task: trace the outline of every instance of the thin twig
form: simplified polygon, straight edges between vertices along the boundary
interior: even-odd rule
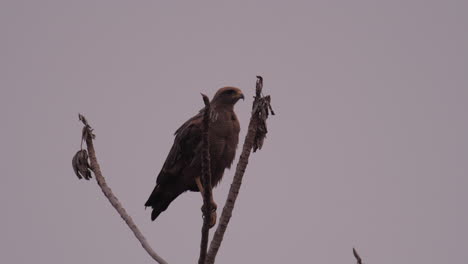
[[[80,114],[80,120],[84,123],[83,136],[86,142],[88,151],[89,152],[90,166],[91,170],[94,172],[97,182],[105,196],[107,197],[109,201],[129,227],[141,244],[148,254],[157,262],[161,264],[167,264],[167,262],[154,251],[148,243],[146,239],[134,222],[130,216],[123,207],[106,182],[102,174],[99,163],[98,163],[93,143],[94,136],[91,128],[84,117]]]
[[[203,117],[202,144],[202,178],[204,191],[203,194],[203,224],[201,232],[202,233],[201,240],[199,261],[197,262],[200,264],[204,264],[206,257],[208,244],[211,214],[212,207],[211,202],[212,189],[211,182],[211,166],[209,148],[209,133],[210,111],[211,111],[209,99],[206,95],[202,94],[203,99],[205,104],[205,111]]]
[[[236,170],[225,205],[222,212],[218,225],[211,242],[207,257],[206,264],[213,264],[219,249],[232,214],[237,197],[242,183],[242,179],[246,169],[251,152],[253,147],[260,149],[267,132],[266,127],[266,120],[269,113],[274,114],[271,109],[269,96],[262,97],[263,79],[261,76],[257,76],[256,89],[256,95],[254,99],[251,118],[249,124],[242,151],[237,165]]]
[[[357,252],[357,251],[354,247],[353,249],[353,254],[357,261],[357,264],[362,264],[362,260],[358,253]]]

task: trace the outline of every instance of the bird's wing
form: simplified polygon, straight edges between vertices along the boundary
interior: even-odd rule
[[[157,185],[167,181],[175,176],[179,175],[185,167],[191,164],[197,157],[195,156],[201,152],[199,150],[201,147],[202,122],[204,109],[202,109],[199,113],[185,122],[175,133],[175,137],[173,145],[157,178]]]

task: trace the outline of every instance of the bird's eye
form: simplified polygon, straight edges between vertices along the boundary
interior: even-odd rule
[[[226,94],[231,95],[235,94],[237,92],[234,90],[228,90],[227,89]]]

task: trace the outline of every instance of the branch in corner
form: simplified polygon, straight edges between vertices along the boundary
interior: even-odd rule
[[[107,197],[109,201],[129,227],[148,254],[157,262],[161,264],[167,264],[167,262],[154,251],[148,243],[146,239],[134,222],[132,218],[128,214],[110,188],[107,184],[102,174],[96,155],[93,143],[95,136],[92,131],[93,130],[83,115],[79,114],[79,120],[83,122],[84,126],[82,132],[82,142],[85,141],[88,149],[90,164],[88,162],[88,155],[85,150],[82,149],[75,154],[72,162],[74,171],[79,179],[84,178],[88,180],[91,176],[90,170],[94,172],[97,182],[105,196]]]

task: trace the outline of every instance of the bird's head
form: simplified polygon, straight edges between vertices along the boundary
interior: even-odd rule
[[[213,103],[218,103],[230,105],[234,105],[239,99],[244,99],[244,96],[242,92],[239,88],[233,87],[223,87],[218,90],[214,96],[212,100]]]

